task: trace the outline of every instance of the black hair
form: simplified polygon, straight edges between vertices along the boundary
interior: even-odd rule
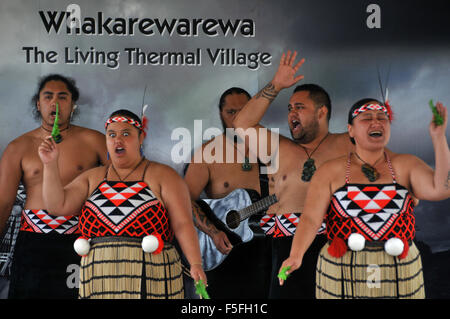
[[[348,124],[351,125],[352,125],[353,121],[354,118],[352,116],[353,112],[357,109],[358,109],[365,104],[369,103],[370,102],[375,102],[380,105],[385,105],[376,99],[372,98],[364,98],[360,100],[353,104],[349,111],[348,116]],[[355,142],[354,138],[350,137],[350,141],[354,144],[355,144]]]
[[[46,84],[51,81],[60,81],[64,83],[71,94],[72,100],[74,102],[78,101],[79,95],[79,90],[76,86],[76,82],[74,79],[58,74],[49,74],[39,79],[37,90],[33,96],[31,100],[32,109],[33,117],[38,121],[41,117],[40,111],[37,108],[37,101],[38,103],[40,93]],[[78,112],[78,108],[73,111],[75,116]]]
[[[121,110],[114,111],[108,118],[114,117],[120,115],[130,118],[134,120],[140,124],[142,127],[142,122],[140,118],[136,114],[131,111],[124,109],[119,109]],[[143,131],[138,129],[140,134]]]
[[[241,88],[237,87],[232,87],[223,92],[219,100],[219,110],[222,111],[222,109],[225,103],[225,100],[226,96],[233,94],[242,94],[246,95],[249,100],[251,99],[251,95],[245,90]]]
[[[332,108],[331,101],[329,95],[323,88],[318,85],[314,84],[304,84],[300,85],[295,88],[293,93],[295,93],[303,91],[308,91],[309,93],[309,97],[315,104],[316,108],[323,106],[324,106],[328,109],[327,115],[327,119],[329,122],[331,115]]]

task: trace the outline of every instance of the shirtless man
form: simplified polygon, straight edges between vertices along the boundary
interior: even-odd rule
[[[60,152],[59,168],[63,183],[67,184],[83,171],[105,163],[107,154],[104,135],[96,131],[71,124],[70,122],[79,94],[74,81],[61,75],[53,74],[45,77],[39,82],[37,92],[32,101],[41,124],[38,128],[28,132],[10,142],[4,152],[0,162],[0,188],[2,192],[0,199],[0,232],[3,232],[16,196],[17,189],[20,182],[25,186],[27,197],[22,215],[21,228],[16,243],[10,285],[9,298],[77,298],[78,290],[67,286],[68,265],[78,265],[80,258],[73,250],[73,242],[78,236],[78,219],[74,217],[61,218],[49,215],[43,210],[42,187],[42,164],[38,155],[38,147],[51,133],[55,119],[56,103],[59,108],[59,129],[63,140],[58,144]]]
[[[259,167],[255,156],[254,161],[247,150],[240,141],[225,133],[227,128],[232,128],[232,123],[235,117],[251,97],[244,89],[234,87],[227,90],[222,94],[219,103],[220,115],[222,122],[224,133],[203,144],[195,153],[185,175],[185,180],[188,185],[192,201],[198,200],[203,191],[208,198],[223,198],[237,188],[251,189],[261,194]],[[270,264],[265,260],[267,246],[264,237],[255,236],[251,241],[242,245],[236,245],[233,249],[232,240],[222,231],[216,228],[209,218],[204,213],[199,205],[193,202],[193,210],[196,227],[206,233],[212,238],[217,249],[223,254],[229,254],[225,260],[216,268],[208,272],[208,290],[212,298],[263,298],[267,297],[268,282],[264,275],[269,269]],[[231,160],[226,158],[227,149],[233,151],[234,156]],[[211,155],[217,160],[211,163],[206,157]],[[246,163],[245,157],[250,158],[248,165],[244,167]],[[203,161],[199,162],[194,161],[202,156]],[[220,155],[215,153],[222,151]]]
[[[319,86],[312,84],[297,86],[290,98],[288,106],[288,123],[292,138],[279,135],[278,149],[269,149],[268,153],[273,156],[278,152],[279,163],[277,171],[269,176],[269,192],[277,196],[278,202],[271,206],[266,215],[261,220],[261,225],[267,236],[272,237],[272,268],[269,298],[314,298],[315,288],[315,270],[318,253],[325,240],[322,228],[305,256],[307,265],[301,274],[293,274],[286,282],[283,287],[279,286],[277,275],[281,263],[289,254],[292,240],[303,206],[310,178],[314,175],[314,170],[328,160],[347,154],[352,147],[347,133],[339,134],[331,134],[328,129],[328,124],[331,113],[331,104],[328,94]],[[249,144],[250,150],[258,154],[258,146],[267,143],[269,148],[271,134],[261,134],[259,129],[265,129],[259,124],[269,106],[281,90],[291,87],[304,77],[296,74],[303,63],[304,59],[294,64],[297,53],[288,52],[282,55],[278,69],[271,82],[249,101],[233,121],[233,127],[245,129],[254,128],[258,133],[258,143]],[[241,133],[241,138],[245,138],[245,134]]]

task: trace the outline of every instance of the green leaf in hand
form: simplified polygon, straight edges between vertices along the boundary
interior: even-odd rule
[[[443,124],[444,122],[443,118],[442,117],[438,112],[435,105],[434,106],[433,101],[434,100],[430,99],[429,104],[431,109],[434,116],[434,124],[438,126]]]
[[[204,299],[210,299],[210,298],[206,290],[206,287],[202,280],[200,280],[195,284],[196,292],[197,294]]]
[[[289,275],[289,274],[285,273],[291,268],[290,266],[286,266],[285,268],[284,266],[278,275],[278,279],[279,278],[283,280],[286,281]]]
[[[60,133],[59,126],[59,106],[57,102],[56,104],[56,114],[52,131],[51,136],[52,134],[52,137],[56,143],[60,143],[62,141],[62,137]]]

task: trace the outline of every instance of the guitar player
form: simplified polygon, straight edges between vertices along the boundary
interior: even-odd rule
[[[269,278],[267,274],[270,270],[270,255],[268,251],[270,246],[266,237],[262,235],[261,228],[259,235],[256,233],[253,239],[249,242],[239,245],[239,239],[234,238],[217,227],[206,213],[204,208],[195,203],[202,195],[212,199],[223,198],[236,189],[247,189],[255,191],[261,196],[268,196],[268,190],[267,177],[260,175],[259,165],[257,161],[250,163],[248,149],[239,145],[240,141],[225,134],[226,128],[232,128],[232,123],[235,117],[251,97],[248,92],[240,88],[234,87],[225,91],[221,96],[219,102],[220,117],[223,125],[224,133],[203,144],[196,152],[202,152],[203,161],[199,163],[194,162],[195,154],[185,172],[185,180],[189,188],[193,205],[194,220],[196,227],[211,237],[217,249],[223,254],[228,254],[227,258],[217,267],[207,272],[208,280],[208,291],[211,297],[215,299],[235,298],[252,299],[258,298],[263,299],[268,297]],[[211,147],[211,143],[223,146],[223,160],[218,160],[212,163],[207,163],[205,148]],[[232,149],[234,154],[234,162],[226,161],[226,149]]]

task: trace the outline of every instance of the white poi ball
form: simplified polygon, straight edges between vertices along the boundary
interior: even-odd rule
[[[354,251],[360,251],[364,249],[365,245],[365,240],[364,236],[358,233],[352,233],[348,238],[347,243],[349,248]]]
[[[402,253],[404,248],[404,244],[402,240],[398,238],[391,238],[385,243],[384,248],[386,252],[387,253],[392,256],[398,256]]]
[[[78,255],[82,256],[86,256],[89,252],[90,248],[90,244],[88,240],[82,237],[79,237],[74,243],[74,249]]]
[[[152,235],[148,235],[143,238],[141,243],[142,247],[143,250],[148,253],[151,253],[157,250],[159,245],[159,242],[156,236]]]

